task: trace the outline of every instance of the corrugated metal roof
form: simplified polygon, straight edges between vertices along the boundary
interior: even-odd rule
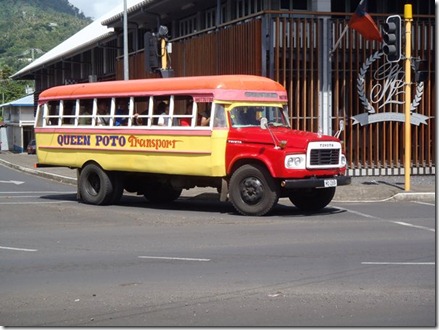
[[[156,0],[144,0],[139,3],[127,9],[127,14],[129,14],[136,11],[146,5],[155,1]],[[123,11],[119,13],[102,21],[101,23],[104,25],[108,25],[113,22],[122,18],[123,16]]]
[[[22,98],[0,105],[0,108],[7,106],[12,106],[16,107],[23,106],[33,106],[34,104],[34,94],[30,94]]]
[[[72,56],[74,53],[84,49],[100,40],[102,40],[110,36],[114,33],[113,28],[109,28],[101,23],[121,13],[123,14],[123,1],[121,4],[111,10],[69,38],[46,53],[28,65],[11,76],[12,79],[21,77],[36,70],[36,69],[47,65],[68,56]],[[127,0],[127,7],[130,9],[137,6],[146,0]]]

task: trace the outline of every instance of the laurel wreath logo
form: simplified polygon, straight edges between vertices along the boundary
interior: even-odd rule
[[[376,112],[373,106],[371,105],[366,96],[365,85],[365,75],[369,68],[375,61],[380,59],[384,54],[382,51],[377,51],[367,58],[365,62],[360,69],[357,80],[357,91],[361,102],[364,107],[368,112],[368,113],[372,114]],[[420,82],[416,88],[416,93],[414,98],[412,102],[410,111],[413,112],[419,105],[421,101],[424,90],[424,82]],[[413,63],[411,68],[414,69]]]

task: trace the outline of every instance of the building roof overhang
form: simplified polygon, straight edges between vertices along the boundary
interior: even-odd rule
[[[115,33],[114,28],[103,25],[102,22],[121,13],[123,14],[123,3],[120,4],[72,36],[49,51],[11,76],[12,79],[32,79],[36,71],[37,71],[54,63],[61,61],[65,58],[68,58],[92,48],[104,40],[111,38]],[[130,9],[146,2],[144,0],[127,0],[127,5]]]
[[[177,1],[173,0],[144,0],[143,2],[131,7],[127,12],[129,16],[129,22],[135,24],[143,29],[155,31],[159,24],[166,24],[173,20],[178,20],[200,11],[216,6],[217,0],[205,0],[201,1],[187,0],[181,0]],[[101,22],[102,24],[117,29],[123,29],[123,11]],[[155,18],[155,20],[151,20],[151,16]]]
[[[34,106],[34,94],[30,94],[26,96],[16,100],[6,103],[0,105],[0,108],[7,107],[5,106],[18,107],[30,107]]]

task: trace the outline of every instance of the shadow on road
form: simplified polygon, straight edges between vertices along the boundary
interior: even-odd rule
[[[174,202],[166,203],[155,203],[148,201],[142,196],[131,194],[124,194],[117,206],[122,207],[134,207],[167,211],[176,211],[203,212],[233,215],[240,215],[234,208],[230,202],[221,202],[218,198],[218,194],[210,193],[204,193],[191,197],[183,196]],[[287,217],[303,217],[318,216],[328,214],[335,214],[347,212],[336,207],[334,208],[329,206],[317,212],[305,212],[300,210],[294,206],[286,199],[281,199],[277,206],[266,217],[274,216]],[[76,194],[53,194],[41,196],[40,198],[55,201],[77,201]],[[95,206],[98,207],[107,207],[105,206]]]

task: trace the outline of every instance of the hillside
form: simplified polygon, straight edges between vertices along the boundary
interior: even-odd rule
[[[8,81],[8,77],[14,73],[80,30],[84,27],[92,22],[90,18],[85,17],[80,11],[66,0],[1,0],[2,6],[0,13],[0,80],[1,78],[0,91],[5,101],[9,101],[23,95],[24,91],[23,82]]]
[[[0,12],[0,44],[0,66],[7,65],[15,71],[37,57],[46,52],[84,27],[92,21],[85,17],[77,8],[70,5],[67,0],[2,0],[2,9]]]

